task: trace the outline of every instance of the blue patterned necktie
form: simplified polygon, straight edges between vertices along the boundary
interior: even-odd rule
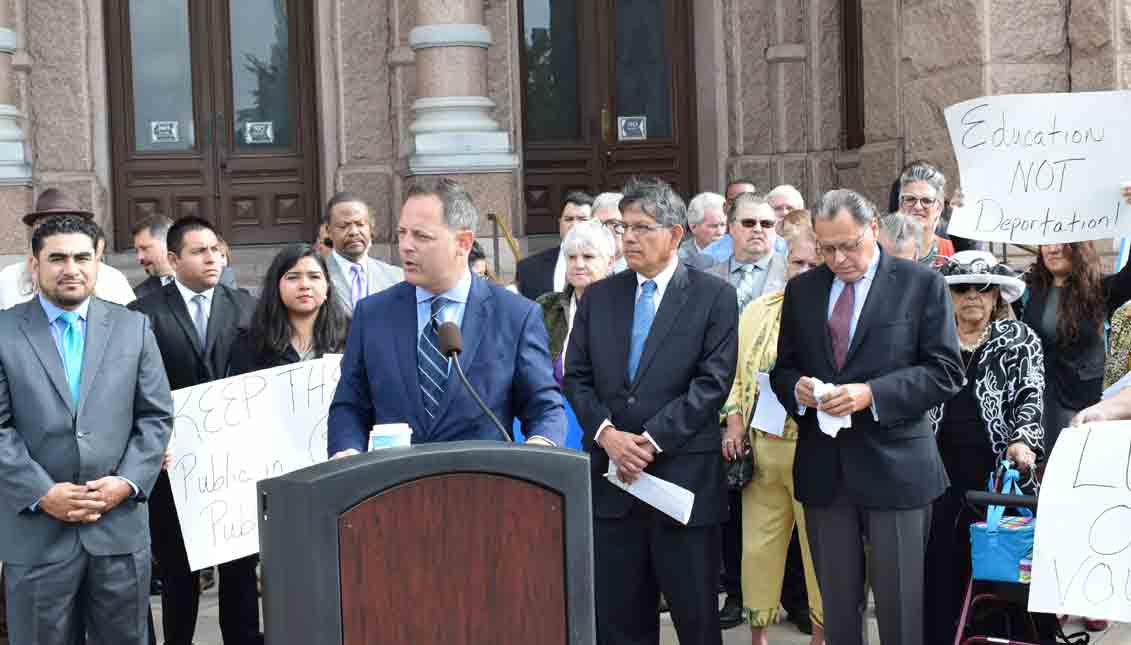
[[[736,287],[738,309],[740,314],[749,303],[753,300],[755,295],[753,291],[754,283],[754,273],[757,268],[754,264],[739,264],[739,270],[741,274]]]
[[[448,374],[449,362],[439,350],[439,343],[437,328],[441,321],[439,317],[448,300],[441,297],[434,297],[431,302],[431,316],[420,336],[418,344],[418,367],[422,401],[429,420],[434,420],[438,412]]]
[[[66,325],[61,336],[65,371],[71,392],[73,403],[77,406],[79,399],[84,346],[84,339],[81,332],[78,313],[71,311],[65,311],[60,316]]]
[[[654,296],[657,286],[653,280],[647,280],[641,286],[641,294],[636,303],[634,310],[631,341],[627,375],[630,383],[634,381],[646,340],[655,317]]]

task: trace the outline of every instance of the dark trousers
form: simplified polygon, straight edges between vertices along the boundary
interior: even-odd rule
[[[722,536],[722,585],[729,601],[742,605],[741,572],[742,538],[742,508],[741,491],[728,491],[728,518],[721,528]]]
[[[166,645],[191,645],[198,614],[200,589],[198,574],[190,569],[167,474],[162,472],[150,497],[151,529],[153,552],[158,562],[162,587],[163,634]],[[256,572],[256,555],[218,565],[219,579],[219,622],[224,645],[261,645],[264,639],[259,629],[259,611]]]
[[[828,507],[805,506],[805,514],[809,541],[823,601],[825,637],[828,645],[864,645],[863,611],[866,603],[864,546],[869,545],[871,554],[867,559],[867,578],[874,594],[881,644],[886,645],[919,645],[923,643],[924,561],[930,527],[931,507],[891,510],[868,509],[838,500]]]
[[[722,645],[717,599],[720,533],[718,525],[685,527],[636,500],[627,516],[617,519],[595,519],[594,530],[597,640],[600,645],[657,645],[659,641],[659,616],[657,610],[660,592],[667,599],[679,642],[683,645]]]
[[[781,599],[782,606],[791,618],[809,614],[809,604],[798,532],[795,526],[791,539],[784,571]]]

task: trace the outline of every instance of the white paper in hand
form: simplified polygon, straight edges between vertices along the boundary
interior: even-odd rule
[[[831,437],[835,438],[841,429],[851,427],[851,415],[839,416],[834,416],[818,410],[817,414],[819,427],[826,434]],[[826,384],[814,378],[814,398],[820,402],[828,395],[838,387],[833,384]]]
[[[646,503],[683,524],[687,524],[690,518],[694,502],[694,493],[677,485],[643,472],[638,479],[631,484],[626,484],[617,477],[615,464],[610,460],[608,469],[605,475],[607,481],[613,485],[626,491]]]
[[[770,386],[769,374],[761,372],[757,374],[758,384],[758,396],[754,413],[751,420],[750,427],[779,437],[784,434],[784,427],[787,417],[787,413]]]

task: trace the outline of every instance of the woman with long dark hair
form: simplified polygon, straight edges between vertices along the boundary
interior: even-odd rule
[[[348,314],[334,295],[326,261],[310,244],[292,244],[280,251],[267,271],[256,310],[248,326],[243,328],[232,351],[228,372],[229,376],[321,357],[325,354],[341,352],[344,348],[349,322]]]

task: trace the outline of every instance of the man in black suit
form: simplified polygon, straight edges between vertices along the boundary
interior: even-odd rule
[[[174,391],[225,377],[230,350],[240,324],[247,322],[254,310],[255,300],[248,293],[219,284],[223,264],[220,245],[214,228],[206,219],[187,217],[174,222],[167,232],[168,259],[174,273],[174,281],[134,303],[135,309],[149,316],[171,387]],[[162,472],[150,497],[152,549],[158,562],[162,581],[162,601],[164,637],[167,645],[191,645],[197,617],[199,598],[198,576],[190,569],[167,473]],[[219,565],[221,583],[219,593],[221,631],[225,645],[250,645],[263,643],[260,632],[255,555]]]
[[[794,471],[796,498],[805,505],[809,539],[824,603],[826,640],[833,645],[862,644],[866,542],[869,546],[867,577],[874,591],[881,641],[886,645],[915,645],[923,642],[923,568],[932,502],[944,492],[949,483],[925,412],[952,397],[962,387],[963,369],[951,301],[943,278],[933,270],[882,253],[876,241],[877,226],[874,207],[865,198],[847,189],[827,192],[813,222],[825,264],[789,282],[785,292],[776,365],[770,376],[775,394],[800,425]],[[832,417],[849,417],[851,426],[835,430],[829,418],[818,419],[818,410]]]
[[[669,186],[658,179],[631,180],[621,203],[625,226],[624,247],[629,269],[589,287],[576,315],[567,356],[565,390],[583,428],[583,448],[591,454],[594,515],[598,641],[606,645],[659,643],[658,601],[661,591],[667,600],[681,644],[721,644],[717,598],[720,557],[720,524],[726,516],[725,482],[717,415],[731,388],[737,362],[737,300],[734,288],[719,278],[680,263],[676,250],[684,233],[685,205]],[[621,481],[635,481],[643,471],[683,487],[696,494],[689,522],[685,527],[603,479],[611,460]]]
[[[157,291],[174,280],[174,270],[168,259],[168,251],[166,237],[174,221],[163,215],[157,214],[145,218],[135,224],[131,229],[131,233],[138,262],[144,269],[149,277],[134,288],[137,300]],[[233,271],[225,265],[221,274],[220,283],[226,286],[236,288]]]
[[[566,284],[565,274],[566,262],[559,245],[527,257],[519,261],[516,267],[516,281],[519,293],[529,299],[534,300],[545,293],[563,291]],[[593,198],[587,194],[579,191],[572,191],[566,194],[559,221],[559,231],[561,240],[565,239],[567,233],[576,223],[589,220],[592,216]]]

